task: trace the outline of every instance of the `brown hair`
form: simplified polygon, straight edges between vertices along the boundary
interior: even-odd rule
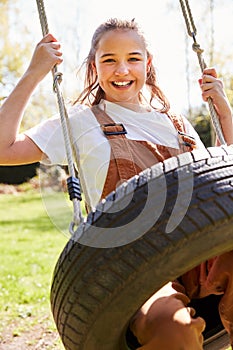
[[[92,65],[95,59],[96,50],[98,49],[98,45],[100,40],[104,33],[108,31],[119,30],[133,30],[139,35],[143,42],[147,53],[147,58],[152,56],[148,50],[147,45],[145,38],[138,25],[134,20],[129,21],[125,20],[120,20],[115,18],[107,21],[99,26],[96,30],[92,38],[90,51],[82,66],[85,65],[86,67],[85,80],[84,85],[84,89],[74,103],[87,103],[92,106],[98,104],[101,100],[105,98],[105,93],[99,85],[97,76],[93,70]],[[150,93],[150,106],[155,109],[165,113],[169,110],[170,106],[169,102],[157,83],[156,71],[152,63],[151,64],[149,71],[147,74],[147,78],[145,83]],[[163,107],[159,109],[153,106],[153,101],[156,100]],[[143,97],[141,91],[139,97],[142,102]]]

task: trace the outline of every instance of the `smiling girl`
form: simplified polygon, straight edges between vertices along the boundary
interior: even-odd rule
[[[86,60],[85,88],[69,111],[69,120],[79,159],[79,170],[82,186],[89,209],[93,209],[101,199],[105,197],[121,183],[149,167],[168,158],[195,149],[205,148],[199,137],[187,119],[171,112],[168,101],[158,85],[152,58],[143,35],[135,21],[126,21],[111,19],[98,27],[93,37],[90,51]],[[28,68],[15,88],[0,109],[0,164],[24,164],[38,161],[53,164],[66,164],[66,158],[60,118],[53,117],[21,134],[18,133],[19,128],[27,102],[36,87],[52,68],[62,62],[62,55],[60,45],[52,35],[48,34],[37,45]],[[186,349],[202,349],[204,322],[201,318],[195,320],[193,310],[186,307],[189,301],[184,286],[178,284],[168,284],[166,288],[155,294],[138,312],[132,323],[131,327],[143,350],[175,348],[175,344]],[[204,71],[201,83],[201,88],[204,100],[211,97],[218,113],[225,139],[228,144],[233,143],[233,133],[231,109],[223,89],[222,82],[217,78],[216,71],[211,67]],[[166,334],[168,323],[173,331],[169,333],[170,344]],[[192,344],[187,344],[188,339],[192,339]]]

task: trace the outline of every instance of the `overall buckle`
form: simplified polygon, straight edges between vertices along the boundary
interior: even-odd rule
[[[127,134],[127,132],[123,124],[121,123],[110,123],[106,124],[102,124],[101,127],[103,131],[103,133],[107,136],[116,135],[120,135]],[[117,130],[113,130],[113,127],[119,127],[122,129]]]

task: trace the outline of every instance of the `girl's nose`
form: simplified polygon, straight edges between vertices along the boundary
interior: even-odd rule
[[[127,75],[129,71],[128,66],[125,62],[120,62],[122,63],[119,63],[115,71],[115,74],[119,76],[122,75]]]

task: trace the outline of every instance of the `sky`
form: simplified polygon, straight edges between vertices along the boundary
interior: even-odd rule
[[[184,20],[178,0],[147,0],[143,1],[127,0],[118,0],[114,2],[103,0],[78,0],[44,0],[50,32],[60,41],[62,45],[64,62],[61,68],[64,74],[64,83],[63,87],[67,95],[73,94],[78,86],[76,73],[89,51],[92,34],[100,23],[111,17],[130,19],[135,18],[142,28],[148,41],[150,50],[153,55],[159,83],[165,93],[168,97],[174,110],[183,112],[188,109],[189,105],[197,106],[202,104],[200,89],[197,82],[201,75],[201,72],[196,54],[192,50],[192,38],[188,37]],[[233,33],[232,29],[233,0],[208,0],[202,1],[190,0],[189,2],[197,29],[197,41],[204,50],[203,56],[208,66],[210,58],[208,52],[210,45],[214,43],[214,53],[213,62],[217,69],[223,68],[218,66],[220,50],[223,56],[231,56],[232,70],[233,73]],[[41,29],[37,9],[36,0],[27,1],[23,0],[17,0],[20,9],[19,18],[28,27],[36,46],[41,37]],[[212,1],[214,8],[211,17],[210,5]],[[212,41],[212,28],[214,41]],[[190,89],[187,88],[190,83]]]

